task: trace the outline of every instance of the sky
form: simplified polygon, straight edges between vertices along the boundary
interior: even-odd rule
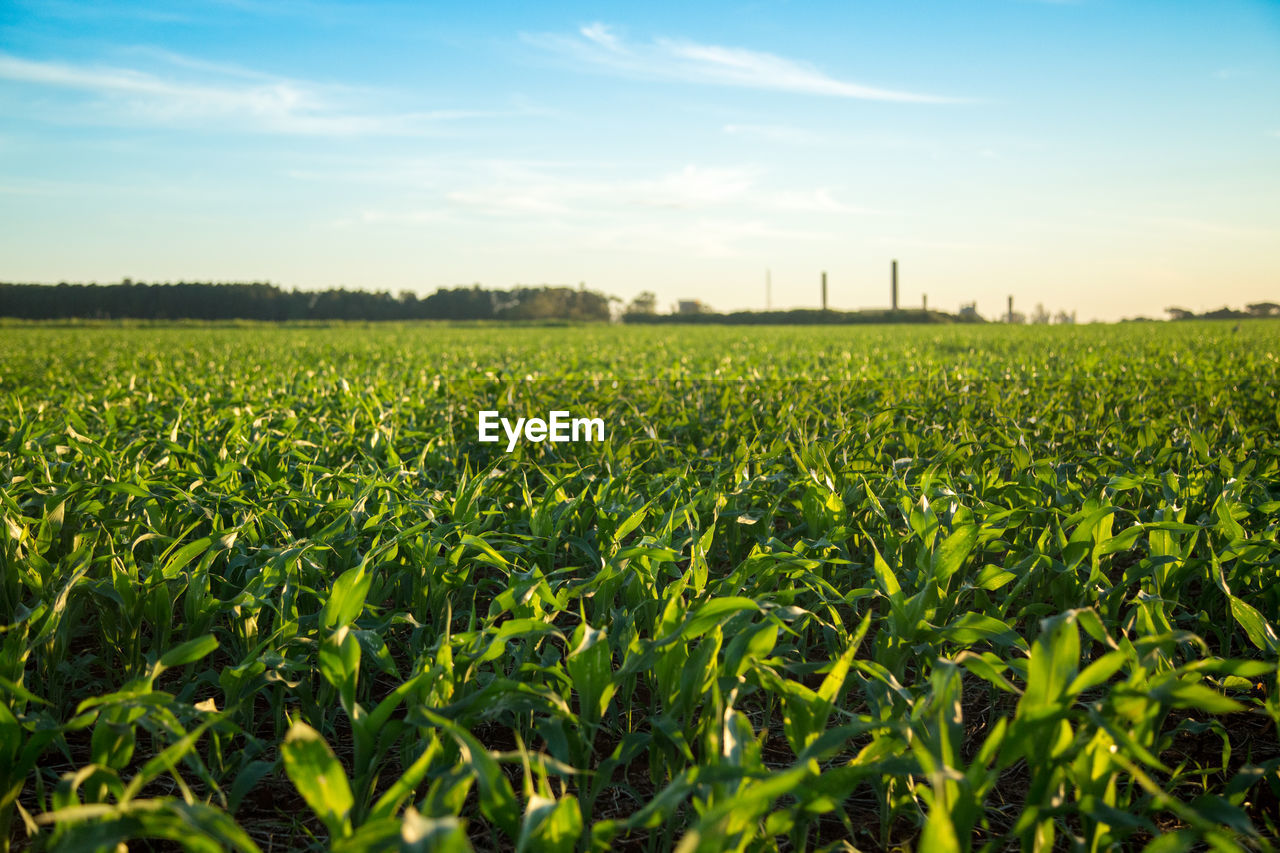
[[[1280,299],[1280,3],[1275,0],[846,0],[842,2],[428,3],[232,0],[141,3],[5,0],[0,5],[0,281],[270,281],[287,288],[347,287],[423,294],[454,285],[584,284],[628,301],[648,289],[664,309],[679,299],[699,299],[720,310],[818,306],[824,270],[833,309],[887,307],[890,263],[898,260],[901,304],[953,311],[971,301],[988,318],[1000,315],[1010,294],[1019,310],[1075,311],[1080,320],[1162,316],[1169,305],[1197,311]]]

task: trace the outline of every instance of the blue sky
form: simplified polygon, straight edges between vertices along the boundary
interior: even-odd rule
[[[828,270],[833,308],[886,305],[889,261],[900,261],[903,302],[953,310],[968,300],[993,317],[1012,293],[1020,309],[1076,310],[1082,321],[1280,299],[1280,3],[1255,0],[1188,2],[941,0],[937,2],[556,4],[552,3],[429,4],[306,2],[32,3],[10,1],[0,6],[0,281],[267,280],[286,286],[430,291],[451,284],[580,283],[627,298],[651,289],[663,304],[695,296],[720,309],[764,308],[766,268],[772,272],[774,307],[815,305],[820,271]]]

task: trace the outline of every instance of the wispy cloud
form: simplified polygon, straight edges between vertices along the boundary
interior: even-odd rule
[[[817,144],[827,140],[823,135],[801,128],[786,125],[752,124],[725,124],[722,129],[725,134],[755,138],[775,142],[800,145]]]
[[[451,221],[451,218],[447,212],[436,209],[397,209],[393,210],[373,209],[364,209],[352,216],[338,219],[332,223],[333,227],[344,228],[361,225],[390,225],[415,227]]]
[[[588,69],[635,77],[869,100],[926,103],[956,103],[965,99],[875,87],[832,77],[811,64],[756,50],[698,43],[682,39],[658,38],[643,44],[628,44],[606,24],[595,22],[582,27],[575,35],[551,34],[523,34],[526,42]]]
[[[848,217],[883,213],[846,203],[831,188],[780,188],[757,168],[692,164],[647,176],[634,176],[634,164],[593,164],[511,160],[455,160],[444,164],[390,165],[387,176],[417,175],[414,192],[398,206],[378,209],[359,209],[333,224],[346,228],[394,226],[427,228],[445,221],[474,224],[478,219],[496,234],[509,227],[526,235],[533,222],[557,235],[557,241],[586,250],[652,253],[684,253],[703,258],[745,257],[762,245],[833,239],[824,228],[844,228]],[[381,179],[377,172],[355,171],[349,177],[364,184]],[[330,180],[332,171],[290,174],[303,179]]]
[[[971,252],[1007,252],[1014,251],[1016,247],[1007,244],[967,241],[918,239],[912,238],[890,236],[877,239],[876,244],[899,249],[928,249],[946,251]]]
[[[132,60],[143,59],[171,67],[197,72],[208,75],[263,82],[275,82],[282,79],[278,76],[233,63],[212,61],[179,53],[151,45],[129,45],[117,47],[113,53]]]
[[[611,31],[609,27],[598,21],[580,28],[580,34],[585,38],[610,51],[619,52],[622,48],[617,38]]]
[[[1179,216],[1147,216],[1134,219],[1139,224],[1191,234],[1250,240],[1257,239],[1275,240],[1279,235],[1276,228],[1242,225],[1204,219]]]
[[[853,214],[866,215],[883,213],[883,211],[851,205],[840,201],[833,197],[830,190],[822,188],[809,191],[783,191],[771,195],[769,206],[774,209],[786,211],[809,212],[836,214]]]
[[[589,178],[561,175],[512,163],[501,162],[490,165],[491,179],[488,183],[459,188],[447,193],[447,199],[454,204],[496,214],[565,213],[612,208],[650,208],[695,209],[741,203],[746,200],[756,180],[756,173],[746,169],[689,165],[677,171],[662,174],[652,178]]]
[[[744,167],[707,166],[692,164],[650,177],[584,176],[580,168],[567,175],[562,170],[502,161],[465,167],[468,173],[487,173],[485,179],[454,187],[443,195],[454,206],[496,216],[539,214],[572,215],[591,217],[641,210],[664,211],[757,211],[762,214],[792,213],[865,214],[877,212],[840,201],[828,187],[776,190],[763,182],[764,175],[757,169]]]
[[[733,168],[703,167],[690,165],[677,172],[665,174],[654,180],[637,182],[631,189],[633,198],[641,205],[683,208],[732,203],[742,198],[752,187],[756,179],[753,171]]]
[[[755,220],[723,219],[699,219],[692,223],[650,222],[594,229],[583,237],[583,248],[613,253],[628,252],[666,255],[672,252],[681,252],[704,258],[723,259],[743,256],[762,243],[823,241],[831,239],[831,234],[820,231],[780,227]]]
[[[198,80],[191,76],[110,66],[93,66],[23,58],[0,52],[0,79],[30,85],[78,91],[95,98],[88,113],[78,104],[65,112],[79,121],[139,123],[185,126],[216,124],[222,129],[313,135],[411,134],[427,133],[439,122],[502,115],[492,111],[450,110],[374,113],[349,109],[346,104],[353,94],[339,87],[280,77],[157,51],[156,57],[187,72],[197,72]]]

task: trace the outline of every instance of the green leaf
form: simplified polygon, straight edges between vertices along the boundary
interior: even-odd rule
[[[613,535],[614,542],[618,543],[639,526],[644,520],[648,511],[648,503],[633,513],[619,525]]]
[[[1163,693],[1173,702],[1173,707],[1193,709],[1212,714],[1222,714],[1243,711],[1246,707],[1202,684],[1178,681],[1170,685]]]
[[[529,797],[522,824],[517,853],[528,851],[546,851],[550,853],[572,853],[583,831],[583,820],[577,799],[570,794],[557,801],[536,794]]]
[[[361,647],[355,634],[344,624],[332,633],[321,645],[318,656],[319,667],[322,675],[329,683],[339,691],[343,707],[349,716],[354,716],[355,708],[355,693],[358,680],[361,655]]]
[[[206,634],[176,646],[165,653],[160,659],[161,667],[170,668],[190,664],[205,657],[219,647],[219,642],[213,634]]]
[[[470,853],[473,849],[460,820],[452,816],[432,818],[421,815],[412,807],[407,808],[401,822],[401,853]]]
[[[354,801],[347,776],[333,752],[318,733],[305,723],[298,721],[291,727],[281,748],[285,771],[299,793],[328,829],[331,837],[335,839],[350,835],[352,827],[350,817]]]
[[[612,656],[606,632],[592,628],[584,623],[577,628],[574,635],[574,647],[566,660],[566,665],[579,699],[580,715],[585,724],[592,725],[600,720],[614,692]]]
[[[471,773],[477,784],[481,812],[514,841],[519,838],[520,826],[520,814],[516,797],[509,781],[498,763],[486,748],[467,731],[450,720],[434,712],[423,709],[423,715],[450,735],[458,744],[461,754],[461,762]]]
[[[1024,694],[1018,706],[1018,716],[1041,710],[1055,708],[1065,713],[1066,706],[1063,702],[1063,696],[1077,669],[1080,655],[1079,636],[1076,624],[1076,611],[1070,611],[1042,621],[1041,633],[1032,646]]]
[[[1097,686],[1105,682],[1125,665],[1128,659],[1127,655],[1120,651],[1112,651],[1095,660],[1075,677],[1067,687],[1066,692],[1067,696],[1074,696],[1083,691]]]
[[[747,610],[760,611],[760,605],[751,598],[729,596],[710,599],[699,606],[687,620],[679,632],[679,636],[685,639],[693,639],[704,634],[712,628],[726,620],[730,615]]]
[[[939,632],[949,642],[968,646],[983,640],[989,640],[999,645],[1020,645],[1025,649],[1025,641],[1005,622],[990,616],[971,611],[964,614]]]
[[[166,578],[176,577],[179,572],[196,557],[201,555],[208,550],[212,542],[211,538],[205,537],[187,544],[176,551],[167,562],[162,570],[161,575]]]
[[[934,556],[933,574],[936,581],[942,585],[961,567],[975,546],[978,536],[978,527],[974,524],[966,524],[954,530],[943,542]]]
[[[959,853],[963,850],[958,839],[952,819],[944,805],[936,800],[930,808],[923,833],[920,838],[920,850],[925,851],[938,851],[938,853]]]
[[[1145,531],[1141,525],[1136,524],[1129,527],[1098,545],[1094,550],[1095,555],[1101,556],[1129,550]]]
[[[1280,642],[1274,629],[1256,608],[1234,595],[1229,595],[1231,612],[1237,623],[1243,628],[1251,643],[1261,650],[1274,653],[1280,650]]]
[[[365,572],[363,565],[345,571],[334,583],[328,599],[324,602],[320,616],[321,627],[326,630],[332,630],[349,624],[355,621],[361,613],[371,584],[371,576]]]
[[[900,606],[903,598],[901,588],[897,578],[883,558],[878,548],[873,545],[872,549],[874,553],[873,570],[881,589],[894,605]]]

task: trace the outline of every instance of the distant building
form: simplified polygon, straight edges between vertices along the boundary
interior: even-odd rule
[[[961,318],[970,319],[976,319],[979,317],[976,306],[976,302],[971,302],[969,303],[965,303],[960,306],[959,315]]]
[[[677,313],[682,314],[697,314],[706,313],[710,310],[708,305],[697,299],[691,300],[680,300],[677,304]]]

